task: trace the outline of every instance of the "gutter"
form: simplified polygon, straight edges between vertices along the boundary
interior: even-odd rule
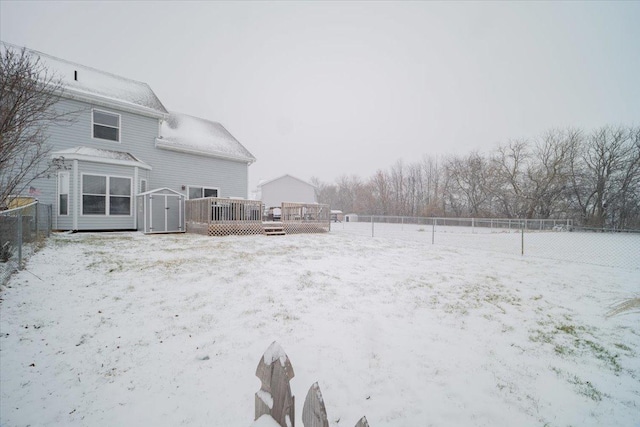
[[[194,154],[203,156],[223,159],[246,163],[250,165],[257,160],[253,157],[245,157],[229,155],[203,150],[181,146],[174,143],[168,143],[163,141],[162,139],[156,138],[155,143],[156,148],[164,149],[171,151],[180,152],[188,154]]]

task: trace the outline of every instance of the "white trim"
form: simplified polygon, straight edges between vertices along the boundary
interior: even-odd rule
[[[169,112],[165,113],[151,108],[141,106],[128,102],[105,96],[95,95],[88,92],[66,86],[60,94],[64,98],[91,103],[107,108],[115,108],[119,110],[154,118],[159,119],[167,119],[169,116]]]
[[[70,200],[71,188],[70,175],[69,171],[59,171],[57,177],[56,205],[57,207],[56,212],[56,216],[61,216],[68,217],[70,214]],[[66,208],[67,214],[61,214],[60,196],[64,194],[68,195],[67,196],[67,204]],[[66,193],[61,193],[60,188],[61,181],[62,177],[66,177],[66,181],[67,191]]]
[[[78,222],[80,202],[79,200],[80,198],[79,194],[80,192],[80,185],[78,176],[79,172],[79,162],[76,158],[73,161],[73,173],[74,177],[73,182],[74,187],[75,199],[72,205],[73,209],[73,230],[78,230]]]
[[[133,204],[135,198],[133,195],[133,180],[131,176],[105,175],[97,173],[86,172],[80,173],[80,182],[78,183],[80,188],[80,216],[85,217],[106,217],[127,218],[132,216]],[[83,197],[85,194],[83,191],[83,178],[85,175],[103,177],[106,179],[105,198],[105,214],[85,214],[83,210]],[[109,178],[117,178],[128,179],[130,184],[130,195],[128,196],[130,199],[130,207],[129,214],[110,214],[109,211],[110,206],[109,199],[111,195],[109,192],[110,188]],[[87,195],[102,196],[102,194],[92,194],[86,193]],[[116,197],[127,197],[122,195],[112,195]]]
[[[62,151],[52,153],[52,158],[55,159],[63,157],[66,160],[83,161],[103,164],[107,164],[123,166],[138,167],[142,169],[148,170],[152,170],[151,166],[139,160],[124,160],[105,158],[75,153],[66,153]]]
[[[132,184],[133,188],[132,187],[133,192],[131,196],[132,196],[133,213],[134,223],[134,229],[138,230],[138,223],[137,200],[139,177],[139,168],[135,166],[134,171],[134,176]]]
[[[184,206],[185,196],[181,193],[175,191],[168,188],[161,188],[159,189],[152,190],[144,194],[139,194],[139,196],[146,195],[150,197],[144,197],[145,208],[144,223],[145,224],[143,232],[146,234],[161,234],[178,232],[183,233],[185,232],[185,227],[183,223],[184,213]],[[164,199],[164,228],[160,231],[154,231],[153,216],[153,201],[154,197]],[[168,230],[168,200],[175,197],[178,201],[178,230]],[[154,194],[163,190],[167,190],[174,194]],[[149,222],[147,225],[147,219],[148,218]]]
[[[156,138],[155,143],[156,148],[183,153],[216,158],[246,163],[250,165],[256,161],[256,159],[243,156],[236,156],[204,150],[181,146],[177,144],[163,141],[162,139]]]
[[[148,201],[146,197],[144,198],[143,199],[143,232],[146,233],[148,229],[147,222],[147,213],[148,207],[147,205]]]
[[[137,194],[137,196],[142,196],[150,194],[154,194],[159,192],[162,191],[168,191],[175,194],[184,197],[186,196],[184,194],[174,190],[167,187],[162,187],[164,188],[160,188],[152,190],[148,190],[148,191]]]
[[[91,138],[95,140],[104,141],[114,142],[120,144],[122,139],[121,131],[122,129],[122,118],[121,114],[115,112],[92,108],[91,111]],[[95,137],[95,129],[94,127],[96,124],[94,120],[94,112],[104,113],[102,114],[117,116],[118,118],[118,127],[110,126],[111,125],[98,124],[96,125],[113,129],[117,129],[117,138],[118,139],[114,140],[106,138]]]

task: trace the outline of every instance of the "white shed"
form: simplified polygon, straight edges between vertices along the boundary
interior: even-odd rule
[[[185,231],[184,223],[185,221],[184,209],[185,203],[185,196],[179,192],[166,188],[161,188],[141,193],[137,196],[137,206],[138,230],[142,231],[146,234],[159,233],[177,233]]]
[[[316,196],[316,190],[315,186],[305,181],[287,174],[277,178],[262,182],[258,184],[258,189],[257,196],[264,204],[267,209],[273,207],[280,207],[283,202],[312,203],[317,203]]]
[[[358,222],[358,215],[356,214],[348,214],[344,216],[345,222]]]

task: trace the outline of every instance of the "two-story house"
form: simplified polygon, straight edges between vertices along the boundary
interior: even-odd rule
[[[53,228],[61,230],[134,230],[140,228],[136,199],[137,195],[156,188],[166,188],[182,194],[187,198],[197,198],[210,196],[247,198],[248,168],[255,160],[254,156],[219,123],[168,111],[147,84],[111,74],[35,51],[28,51],[33,55],[37,55],[44,66],[62,80],[64,90],[61,100],[54,108],[74,114],[73,123],[48,127],[51,158],[61,167],[47,178],[37,179],[30,185],[39,193],[38,200],[53,205]]]

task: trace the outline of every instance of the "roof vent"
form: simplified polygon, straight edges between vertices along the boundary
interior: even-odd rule
[[[74,70],[74,80],[77,81],[78,79],[78,74],[77,70]]]

